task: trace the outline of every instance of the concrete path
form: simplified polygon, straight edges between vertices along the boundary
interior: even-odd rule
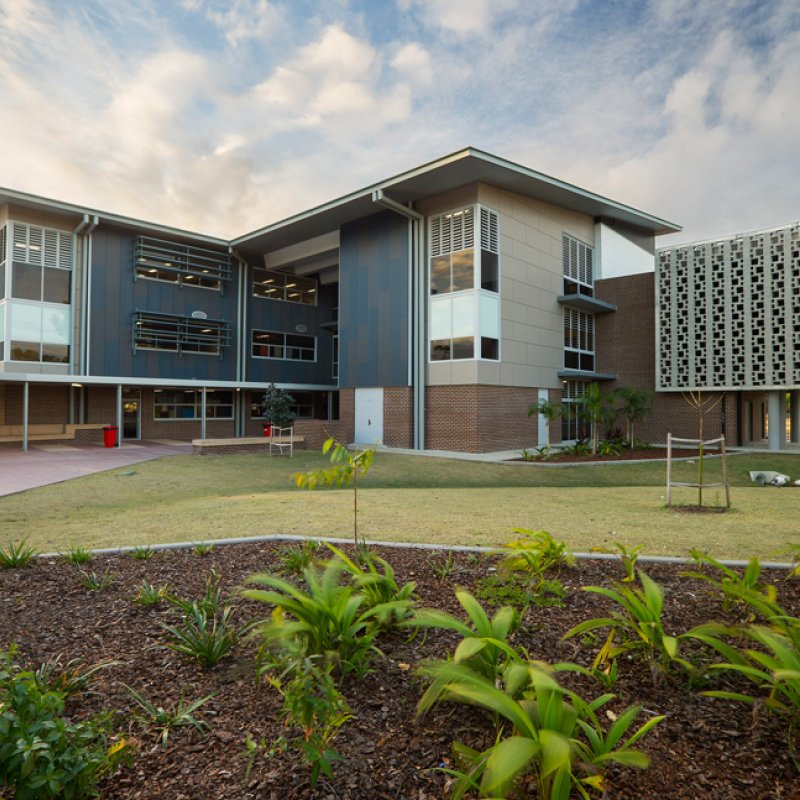
[[[188,454],[192,452],[191,442],[162,440],[142,442],[124,443],[120,448],[105,448],[100,444],[41,444],[31,443],[27,454],[19,448],[0,447],[0,497],[44,485],[56,483],[97,472],[113,469],[169,455]]]

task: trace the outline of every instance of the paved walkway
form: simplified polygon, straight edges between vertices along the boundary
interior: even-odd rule
[[[166,455],[190,454],[192,450],[191,442],[161,440],[130,443],[124,443],[120,448],[105,448],[100,444],[41,444],[31,443],[27,454],[17,447],[0,447],[0,496],[7,495],[44,485],[56,483],[101,471],[109,470],[159,458]]]

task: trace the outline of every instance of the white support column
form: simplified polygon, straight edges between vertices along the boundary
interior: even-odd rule
[[[785,392],[781,390],[768,392],[768,446],[769,450],[780,450],[784,449],[786,445],[785,424],[786,411],[785,406]]]
[[[121,384],[117,384],[117,390],[116,417],[117,437],[116,446],[121,448],[121,444],[123,432],[123,388]]]
[[[201,403],[201,439],[206,439],[206,431],[207,393],[207,389],[205,386],[202,388]]]
[[[790,393],[790,439],[792,444],[800,444],[800,390],[793,390]]]
[[[537,417],[538,421],[537,442],[537,446],[541,447],[547,445],[550,440],[549,424],[543,414],[538,414]],[[540,388],[538,391],[538,398],[539,402],[549,400],[549,390]]]
[[[23,385],[23,452],[28,452],[28,438],[29,416],[29,384],[26,380]]]

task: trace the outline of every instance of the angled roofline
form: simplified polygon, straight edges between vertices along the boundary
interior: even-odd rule
[[[11,204],[40,210],[44,208],[56,213],[84,216],[97,217],[102,221],[110,222],[114,224],[187,238],[226,247],[230,245],[229,240],[148,221],[107,212],[76,204],[65,202],[4,187],[0,187],[0,205]]]
[[[271,234],[296,224],[309,221],[314,217],[338,210],[344,211],[344,207],[371,197],[374,191],[380,189],[385,191],[416,178],[430,176],[446,167],[468,159],[472,159],[509,176],[540,185],[567,197],[571,196],[605,211],[605,215],[619,218],[659,234],[679,232],[683,228],[676,224],[568,183],[473,147],[467,147],[439,158],[306,210],[233,239],[231,243],[234,247],[246,244],[253,239]]]

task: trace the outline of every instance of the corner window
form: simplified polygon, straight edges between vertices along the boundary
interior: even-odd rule
[[[589,383],[578,381],[564,381],[562,385],[562,404],[563,408],[562,419],[562,441],[577,441],[590,438],[590,424],[581,414],[575,402],[585,395]]]
[[[432,217],[429,222],[430,240],[429,326],[430,344],[429,359],[433,361],[476,359],[499,360],[499,260],[498,213],[477,205]]]

